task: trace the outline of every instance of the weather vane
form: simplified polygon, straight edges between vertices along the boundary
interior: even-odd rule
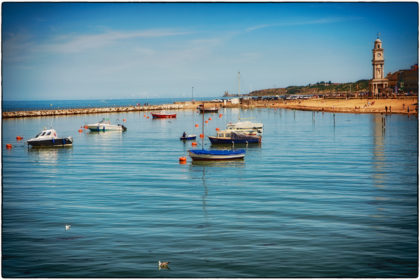
[[[380,34],[380,32],[377,33],[377,37],[379,40]]]

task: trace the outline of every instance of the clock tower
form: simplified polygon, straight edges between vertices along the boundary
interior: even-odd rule
[[[382,41],[378,38],[374,41],[373,56],[372,62],[373,72],[372,79],[369,84],[369,89],[371,94],[376,95],[383,94],[385,90],[388,86],[388,79],[384,78],[384,51],[382,47]]]

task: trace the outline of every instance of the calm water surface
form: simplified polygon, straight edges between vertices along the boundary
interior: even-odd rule
[[[191,142],[184,143],[178,140],[183,131],[199,134],[201,130],[201,117],[190,111],[178,111],[176,120],[155,120],[144,118],[144,112],[43,118],[3,119],[2,274],[6,277],[280,277],[416,277],[418,259],[417,188],[418,118],[397,115],[385,116],[386,128],[382,129],[383,115],[317,113],[287,110],[258,109],[240,112],[240,116],[264,123],[263,145],[248,147],[245,161],[210,164],[193,164],[188,156],[186,165],[180,165],[177,158],[187,154]],[[15,141],[18,134],[28,140],[43,128],[53,125],[60,136],[74,136],[73,148],[45,149],[30,149],[22,142]],[[127,118],[125,133],[77,133],[81,125],[95,121],[108,116],[113,122]],[[229,120],[237,121],[239,110],[223,110],[222,119],[215,113],[206,128],[206,134],[215,134],[215,127],[223,128]],[[170,270],[158,270],[158,260],[170,262]],[[13,143],[13,149],[5,150],[5,143]],[[65,232],[65,224],[71,224],[71,229]]]

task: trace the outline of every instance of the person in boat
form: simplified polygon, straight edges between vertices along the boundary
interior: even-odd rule
[[[184,138],[187,136],[185,130],[182,135],[183,139]]]

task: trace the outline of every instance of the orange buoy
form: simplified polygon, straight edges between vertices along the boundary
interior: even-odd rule
[[[210,116],[208,120],[212,120],[212,118]]]
[[[88,125],[85,125],[84,128],[87,129],[88,129]]]
[[[219,115],[219,119],[220,118],[224,115],[220,113]]]
[[[191,145],[193,146],[197,146],[197,143],[196,142],[192,142]]]
[[[216,131],[219,131],[221,129],[217,128],[216,127]]]
[[[208,121],[208,120],[206,120],[205,122],[207,125]]]
[[[13,148],[12,147],[12,144],[6,144],[6,148],[9,149]]]
[[[144,116],[145,117],[146,117],[145,113]]]
[[[15,138],[19,141],[23,139],[23,137],[22,136],[18,136]]]
[[[179,160],[180,165],[181,164],[185,164],[187,160],[186,157],[180,157]]]
[[[200,138],[204,138],[204,134],[200,134]]]
[[[147,119],[149,119],[149,116],[147,116]]]
[[[83,129],[79,129],[78,131],[79,133],[83,132]]]
[[[200,126],[197,124],[195,124],[195,127],[198,128]]]

